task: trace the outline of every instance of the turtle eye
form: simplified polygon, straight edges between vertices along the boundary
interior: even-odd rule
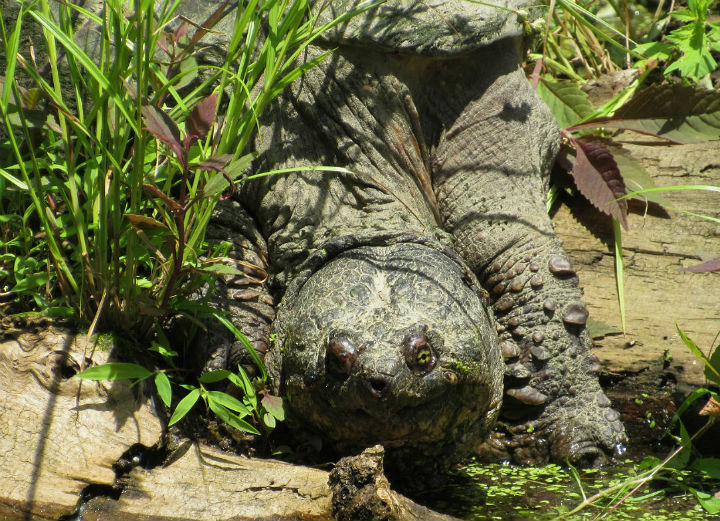
[[[349,375],[358,356],[358,351],[352,343],[348,339],[343,336],[337,336],[330,339],[327,346],[327,353],[328,369],[337,375]]]
[[[406,351],[405,355],[407,365],[415,374],[424,375],[430,372],[434,367],[437,361],[437,357],[432,348],[425,335],[411,335],[407,341]]]

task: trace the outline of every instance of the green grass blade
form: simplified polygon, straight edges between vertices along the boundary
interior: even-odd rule
[[[614,243],[615,269],[616,285],[622,328],[623,332],[626,332],[626,315],[625,304],[624,281],[624,264],[622,250],[622,231],[620,223],[617,219],[613,219]]]
[[[716,383],[720,383],[720,368],[716,368],[694,342],[680,329],[679,325],[676,324],[676,328],[679,335],[683,342],[697,358],[703,362],[714,377],[713,379]]]
[[[47,30],[65,47],[68,53],[72,54],[77,61],[82,65],[87,73],[100,85],[102,89],[108,92],[113,99],[117,108],[121,111],[127,122],[136,134],[140,133],[135,121],[123,98],[90,57],[53,22],[48,18],[34,11],[30,11],[30,15]]]
[[[238,338],[246,349],[247,349],[253,360],[261,372],[261,377],[264,382],[267,378],[267,372],[263,362],[256,351],[247,339],[244,334],[237,329],[232,323],[232,322],[218,312],[212,312],[212,316],[216,318],[219,321]]]

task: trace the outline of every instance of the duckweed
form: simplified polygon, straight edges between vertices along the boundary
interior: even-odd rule
[[[603,499],[599,503],[571,516],[563,516],[588,497],[616,484],[621,483],[635,476],[635,462],[627,460],[619,466],[603,469],[580,470],[574,479],[571,469],[553,464],[540,467],[523,467],[499,464],[481,464],[473,462],[460,468],[454,473],[450,484],[431,498],[431,507],[469,521],[549,521],[560,519],[571,521],[588,521],[598,518],[606,510],[623,498],[627,491],[618,492]],[[718,517],[705,512],[690,494],[665,496],[654,488],[646,486],[602,518],[608,521],[643,520],[662,521],[680,520],[697,521],[716,521]]]

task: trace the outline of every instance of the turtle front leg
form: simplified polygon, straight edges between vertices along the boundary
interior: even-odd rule
[[[559,133],[553,117],[536,96],[518,66],[515,51],[508,44],[458,66],[442,64],[435,77],[444,79],[434,109],[442,127],[433,152],[433,180],[440,211],[447,229],[456,237],[456,248],[484,284],[490,294],[505,362],[505,396],[501,424],[495,436],[482,449],[523,462],[561,461],[567,457],[576,462],[595,463],[618,450],[626,440],[623,426],[598,382],[599,361],[591,352],[591,342],[585,327],[587,313],[576,276],[562,248],[546,210],[547,176],[559,144]]]

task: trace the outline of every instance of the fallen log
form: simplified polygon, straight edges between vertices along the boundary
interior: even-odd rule
[[[50,520],[81,514],[84,521],[101,520],[167,521],[172,520],[313,520],[350,519],[361,509],[365,519],[448,521],[454,519],[431,511],[392,491],[382,469],[382,447],[375,447],[358,456],[340,460],[331,486],[327,471],[278,461],[243,457],[185,439],[172,453],[164,454],[162,423],[147,395],[143,395],[139,385],[131,388],[128,381],[90,382],[72,377],[85,365],[107,361],[111,344],[89,342],[87,338],[50,328],[33,333],[21,333],[0,342],[0,469],[0,518],[9,521],[33,519]],[[161,464],[155,465],[148,456],[152,453],[163,455]]]
[[[720,256],[720,224],[667,209],[667,214],[653,205],[645,215],[645,204],[631,204],[632,211],[628,217],[629,229],[622,234],[625,278],[626,331],[623,335],[616,290],[612,226],[584,201],[559,208],[554,217],[557,232],[571,260],[577,269],[591,318],[614,328],[596,337],[597,353],[605,369],[612,372],[640,372],[659,360],[665,360],[667,368],[680,383],[695,385],[704,383],[703,366],[683,343],[676,330],[675,323],[707,353],[720,328],[720,275],[716,273],[691,273],[680,270],[699,263],[708,256]],[[688,184],[718,185],[720,178],[720,142],[686,145],[664,146],[655,141],[642,140],[624,143],[625,147],[643,164],[657,186]],[[661,193],[672,207],[720,218],[720,193],[702,191]]]

